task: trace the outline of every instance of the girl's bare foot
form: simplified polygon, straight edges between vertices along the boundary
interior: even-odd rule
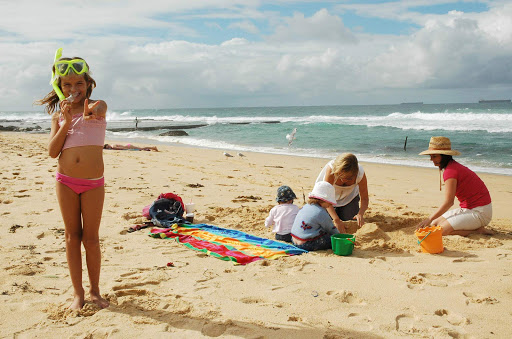
[[[90,293],[91,301],[101,308],[102,309],[109,307],[109,303],[106,299],[102,298],[100,294],[99,293],[91,292]]]
[[[486,227],[482,227],[478,229],[477,228],[477,232],[481,234],[488,235],[494,235],[495,233],[495,232],[489,229],[484,228]]]
[[[79,310],[83,307],[85,303],[84,296],[76,295],[75,294],[73,302],[71,304],[68,308],[74,310]]]

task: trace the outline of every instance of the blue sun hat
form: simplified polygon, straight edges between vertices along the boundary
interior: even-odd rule
[[[279,202],[286,202],[297,198],[295,194],[291,188],[289,186],[283,185],[284,186],[280,186],[277,191],[277,196],[276,201]]]

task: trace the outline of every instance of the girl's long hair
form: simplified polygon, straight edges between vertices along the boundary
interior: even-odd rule
[[[46,105],[45,110],[48,114],[52,114],[54,112],[58,109],[60,100],[53,88],[52,91],[47,94],[43,99],[38,100],[33,104],[40,105]],[[92,89],[96,87],[96,83],[94,79],[87,73],[83,73],[84,78],[88,85],[86,93],[86,98],[89,99],[92,93]],[[85,61],[82,57],[77,57],[69,58],[65,57],[58,60],[67,60],[80,59]],[[57,77],[57,83],[58,87],[62,90],[61,83],[61,77]],[[55,65],[52,65],[52,70],[55,75]],[[69,71],[74,73],[74,71],[71,67]],[[89,68],[89,66],[86,61],[87,68]]]

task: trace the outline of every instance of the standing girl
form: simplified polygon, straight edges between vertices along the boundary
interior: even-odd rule
[[[74,290],[74,297],[70,309],[81,309],[85,302],[84,289],[82,285],[82,267],[81,244],[83,243],[86,254],[86,261],[90,284],[89,294],[92,302],[103,308],[110,306],[108,301],[101,297],[99,287],[101,260],[99,230],[104,200],[104,167],[102,154],[105,136],[106,124],[105,118],[107,107],[106,102],[99,100],[88,100],[96,84],[89,74],[89,67],[83,58],[61,58],[62,50],[58,48],[52,69],[52,84],[55,89],[37,103],[46,106],[46,110],[52,117],[50,139],[48,148],[51,158],[59,157],[56,178],[56,191],[65,227],[66,254],[72,283]]]

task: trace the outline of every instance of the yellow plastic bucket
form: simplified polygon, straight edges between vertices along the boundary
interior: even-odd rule
[[[417,241],[421,248],[421,251],[425,253],[429,253],[433,254],[438,253],[442,253],[444,250],[442,239],[442,230],[441,226],[429,226],[427,227],[421,228],[415,231],[415,234],[418,239]]]
[[[341,233],[339,234],[335,234],[331,236],[331,244],[333,252],[337,255],[346,256],[351,255],[354,247],[355,241],[355,235],[349,234],[345,234]]]

